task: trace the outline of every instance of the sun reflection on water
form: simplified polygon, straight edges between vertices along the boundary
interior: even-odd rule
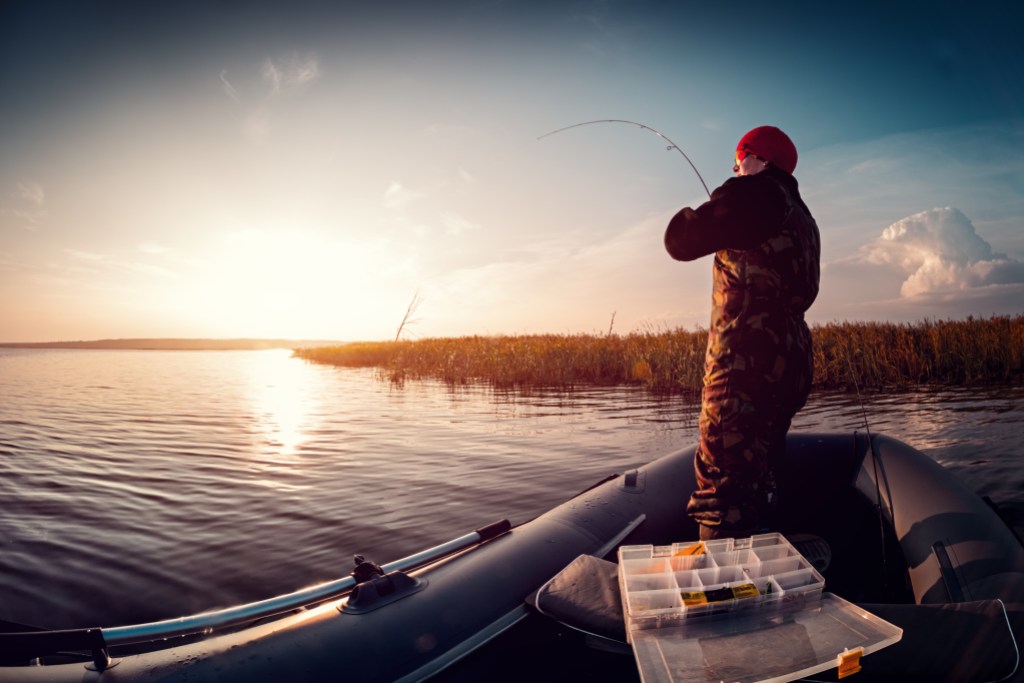
[[[260,453],[265,459],[285,465],[290,464],[299,454],[302,446],[314,429],[316,399],[303,372],[305,364],[291,357],[291,350],[279,349],[255,353],[250,376],[250,391],[255,432],[260,436]]]

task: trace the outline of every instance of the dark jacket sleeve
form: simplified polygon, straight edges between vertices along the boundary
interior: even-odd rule
[[[757,175],[736,177],[728,180],[713,192],[710,200],[695,209],[686,206],[672,218],[665,233],[665,246],[672,259],[690,261],[723,249],[751,249],[764,242],[780,229],[785,218],[788,204],[786,193],[782,185],[766,172]]]

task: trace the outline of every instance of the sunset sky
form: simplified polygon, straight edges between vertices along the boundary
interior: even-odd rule
[[[822,293],[809,315],[810,321],[934,319],[1024,313],[1024,60],[1019,47],[1023,10],[1005,1],[858,3],[856,11],[821,14],[821,3],[484,0],[361,3],[293,1],[285,2],[5,2],[0,5],[0,343],[138,337],[260,337],[353,340],[392,339],[412,297],[422,299],[408,337],[607,331],[613,316],[615,332],[708,325],[711,259],[674,263],[661,246],[664,227],[676,210],[707,198],[687,162],[650,131],[623,124],[596,124],[537,139],[553,129],[596,119],[629,119],[656,128],[684,149],[712,189],[731,176],[732,152],[740,135],[758,124],[778,125],[792,137],[801,154],[795,174],[823,235]]]

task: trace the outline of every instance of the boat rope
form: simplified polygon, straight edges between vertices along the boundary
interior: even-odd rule
[[[1016,657],[1013,669],[1004,677],[991,682],[992,683],[1001,683],[1010,679],[1016,674],[1020,665],[1020,651],[1017,643],[1017,639],[1003,600],[997,598],[996,601],[1000,606],[1010,634],[1010,640],[1014,647]]]
[[[537,140],[574,128],[593,124],[604,123],[621,123],[633,125],[654,133],[670,145],[666,148],[669,152],[674,149],[682,155],[699,179],[710,200],[711,194],[705,181],[692,161],[680,147],[661,132],[649,126],[635,121],[622,119],[603,119],[578,123],[551,131],[538,137]]]

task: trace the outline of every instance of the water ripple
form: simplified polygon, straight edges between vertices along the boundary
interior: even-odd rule
[[[54,628],[121,624],[167,618],[275,595],[348,574],[354,552],[383,563],[502,518],[522,523],[599,480],[695,441],[697,408],[689,399],[653,396],[633,387],[516,393],[471,386],[456,390],[432,382],[411,382],[399,390],[377,381],[373,373],[311,365],[281,352],[0,351],[0,562],[1,618]],[[834,431],[870,430],[896,434],[958,472],[974,488],[997,499],[1018,496],[1024,481],[1016,451],[1024,401],[1020,387],[878,396],[816,395],[795,422],[795,429]]]

